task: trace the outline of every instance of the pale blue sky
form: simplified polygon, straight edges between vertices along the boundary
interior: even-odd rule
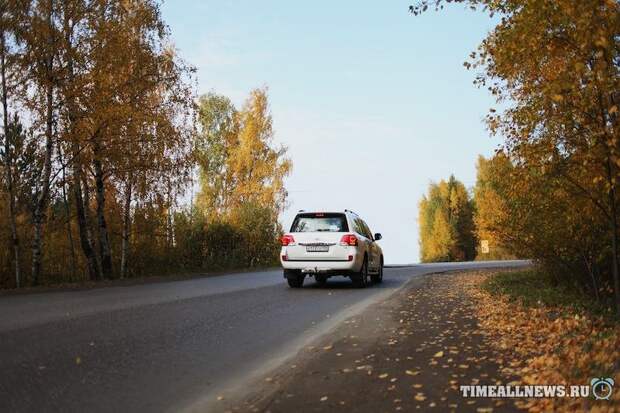
[[[198,92],[217,91],[240,104],[252,88],[268,85],[277,142],[287,146],[294,165],[292,174],[287,180],[291,205],[281,218],[286,229],[297,210],[333,210],[352,209],[365,218],[372,230],[383,234],[382,244],[387,263],[410,263],[419,261],[417,204],[430,182],[446,178],[453,173],[469,187],[475,183],[475,163],[478,154],[490,155],[499,142],[489,136],[481,119],[494,103],[488,93],[473,86],[474,73],[461,65],[490,30],[493,22],[483,13],[465,10],[464,6],[454,5],[439,13],[430,12],[416,18],[407,13],[409,1],[261,1],[167,0],[163,7],[163,17],[170,26],[173,40],[182,57],[197,68]]]

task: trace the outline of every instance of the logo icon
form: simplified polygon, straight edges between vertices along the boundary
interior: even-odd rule
[[[611,378],[593,378],[590,383],[592,389],[592,393],[597,400],[609,400],[613,391],[614,380]]]

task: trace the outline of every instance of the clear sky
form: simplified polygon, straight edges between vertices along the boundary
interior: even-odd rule
[[[452,173],[470,188],[475,182],[475,164],[478,154],[490,155],[499,142],[488,134],[482,120],[493,102],[488,92],[472,85],[475,73],[464,68],[462,64],[494,25],[485,13],[466,10],[463,5],[452,5],[440,13],[432,11],[417,17],[408,14],[409,1],[279,1],[167,0],[163,7],[163,17],[170,26],[173,40],[181,56],[196,67],[199,93],[214,91],[228,96],[239,105],[253,88],[268,86],[277,142],[287,145],[294,171],[287,180],[290,206],[280,219],[288,229],[296,210],[355,210],[366,220],[373,231],[383,233],[382,245],[387,263],[410,263],[419,261],[417,205],[430,182],[446,178]]]

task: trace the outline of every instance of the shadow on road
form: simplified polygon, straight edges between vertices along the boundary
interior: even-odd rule
[[[384,278],[383,282],[379,284],[373,283],[369,284],[366,288],[362,289],[353,285],[352,281],[346,278],[342,278],[338,279],[330,279],[324,284],[320,284],[312,280],[306,280],[302,289],[311,290],[359,290],[383,288],[393,288],[402,284],[402,281],[386,279]]]

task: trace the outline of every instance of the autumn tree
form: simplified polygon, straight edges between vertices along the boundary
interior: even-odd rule
[[[17,82],[16,76],[18,72],[16,59],[17,55],[16,51],[19,32],[16,5],[3,2],[0,6],[0,98],[2,106],[2,127],[3,145],[2,152],[3,180],[7,198],[7,209],[11,234],[15,282],[18,289],[21,284],[20,245],[17,227],[16,183],[15,164],[16,140],[18,136],[16,132],[16,118],[11,129],[11,114],[9,110],[9,104]]]
[[[35,127],[42,135],[40,164],[41,172],[33,188],[32,201],[32,219],[33,223],[31,280],[33,284],[37,285],[41,271],[43,232],[47,208],[49,204],[52,179],[54,150],[57,136],[54,126],[57,115],[58,105],[58,90],[61,67],[58,57],[60,48],[59,39],[59,32],[58,3],[54,0],[40,0],[32,3],[26,13],[27,19],[22,34],[24,38],[23,69],[29,74],[33,93],[26,98],[27,103],[32,109]]]
[[[588,0],[576,2],[569,0],[509,0],[501,1],[474,0],[463,2],[500,16],[499,23],[482,43],[466,66],[480,70],[476,83],[487,88],[506,109],[500,112],[490,112],[487,121],[492,132],[504,137],[506,152],[516,167],[541,171],[546,174],[553,174],[559,185],[576,200],[584,200],[591,204],[592,216],[584,217],[584,222],[601,219],[607,223],[607,248],[600,252],[608,264],[608,273],[614,285],[616,306],[620,314],[620,277],[618,267],[618,182],[620,162],[620,133],[618,129],[618,113],[620,82],[620,4],[614,0]],[[414,14],[423,11],[431,4],[441,7],[444,1],[421,1],[412,7]],[[549,192],[549,200],[555,195]]]
[[[0,94],[2,105],[2,197],[11,234],[15,279],[36,284],[49,275],[44,274],[45,260],[55,271],[66,272],[54,257],[63,257],[65,245],[69,248],[71,275],[76,276],[84,268],[90,279],[110,278],[115,274],[114,266],[119,264],[121,276],[126,274],[130,265],[131,225],[137,202],[158,204],[158,212],[172,218],[174,208],[186,187],[191,165],[194,103],[191,79],[193,69],[176,56],[157,1],[85,0],[13,0],[0,4]],[[29,257],[32,271],[24,277],[19,263]],[[73,237],[79,238],[82,254],[75,254]],[[31,244],[30,255],[21,246],[21,239]],[[19,214],[29,210],[30,222],[26,222]],[[167,222],[168,239],[174,238]],[[120,260],[115,256],[114,251],[120,251]]]
[[[101,279],[101,273],[95,250],[94,240],[90,226],[90,193],[86,171],[88,170],[88,141],[84,139],[84,127],[87,117],[87,112],[83,104],[84,100],[84,93],[88,88],[89,57],[88,46],[93,33],[88,29],[88,21],[92,10],[88,2],[80,0],[62,2],[62,45],[64,68],[64,81],[61,85],[61,94],[65,103],[60,113],[61,136],[60,138],[61,146],[60,150],[69,155],[70,161],[67,165],[71,173],[70,186],[75,209],[75,216],[81,249],[85,260],[88,276],[92,280]]]
[[[66,90],[67,100],[74,105],[66,111],[67,139],[74,157],[73,182],[82,249],[87,260],[91,278],[109,278],[113,276],[113,259],[106,203],[108,198],[122,192],[123,217],[120,273],[121,277],[127,273],[131,224],[131,209],[132,199],[152,191],[169,191],[183,184],[187,174],[192,126],[192,94],[187,82],[192,70],[179,60],[168,44],[168,34],[160,16],[158,4],[150,1],[126,2],[97,0],[88,2],[77,9],[80,15],[69,22],[81,21],[83,25],[66,37],[66,47],[73,52],[66,57],[71,64],[70,74],[72,81]],[[89,198],[94,191],[96,231],[91,230],[90,207]],[[94,243],[93,232],[97,235]]]
[[[510,244],[506,245],[499,234],[504,228],[504,223],[510,220],[505,203],[505,193],[501,192],[499,179],[510,172],[510,161],[501,153],[496,155],[492,160],[479,156],[477,164],[477,177],[474,189],[474,220],[476,237],[481,243],[486,241],[488,245],[488,252],[483,252],[479,247],[477,259],[515,259],[515,253],[520,253],[523,257],[523,251],[511,251]]]
[[[201,128],[201,135],[197,141],[197,153],[201,174],[201,190],[197,202],[208,214],[212,211],[228,215],[246,203],[254,203],[271,208],[276,216],[285,206],[286,194],[283,181],[290,171],[291,163],[285,156],[286,148],[276,146],[273,141],[272,119],[269,110],[266,89],[253,90],[241,109],[237,111],[228,99],[212,94],[202,98],[199,110],[199,120]]]
[[[428,195],[424,195],[419,204],[419,219],[421,258],[421,262],[446,261],[460,261],[471,260],[475,258],[475,243],[473,223],[473,207],[465,186],[452,175],[447,182],[443,180],[436,184],[430,184]]]
[[[2,222],[8,230],[0,238],[8,246],[0,256],[1,286],[102,279],[210,267],[252,266],[270,264],[277,258],[278,215],[285,206],[286,194],[283,182],[291,167],[284,148],[275,144],[266,90],[256,90],[239,110],[223,97],[202,97],[197,136],[193,69],[178,56],[156,0],[13,0],[0,4],[0,103],[2,107],[0,186]],[[184,206],[185,194],[191,187],[191,173],[196,166],[200,168],[202,188],[196,208]],[[31,261],[30,272],[22,264]],[[15,282],[7,280],[9,270]]]
[[[590,201],[582,197],[576,197],[573,189],[566,186],[563,178],[541,167],[525,167],[514,162],[501,151],[490,159],[481,161],[482,167],[479,171],[479,182],[483,182],[476,190],[476,195],[486,207],[478,209],[476,217],[479,232],[486,234],[507,252],[520,257],[534,257],[556,283],[566,285],[602,300],[610,281],[605,270],[609,264],[609,257],[605,254],[609,242],[605,235],[607,224],[598,214]]]
[[[199,176],[201,191],[197,201],[198,207],[209,215],[227,213],[231,207],[229,197],[234,184],[232,173],[229,169],[229,161],[231,153],[236,146],[238,141],[239,125],[238,112],[229,98],[210,92],[199,98],[198,113],[198,119],[200,131],[196,138],[196,155],[199,166]]]
[[[234,234],[240,234],[240,251],[237,265],[247,265],[252,266],[272,260],[277,249],[275,243],[279,231],[278,216],[285,206],[287,194],[284,187],[284,179],[290,171],[291,163],[286,157],[286,148],[276,145],[273,141],[272,119],[269,109],[266,89],[258,89],[252,91],[240,110],[236,109],[228,98],[211,93],[201,98],[198,115],[200,131],[196,141],[196,156],[199,166],[201,189],[196,203],[200,213],[207,218],[207,227],[214,225],[228,232],[226,225],[230,225]]]

